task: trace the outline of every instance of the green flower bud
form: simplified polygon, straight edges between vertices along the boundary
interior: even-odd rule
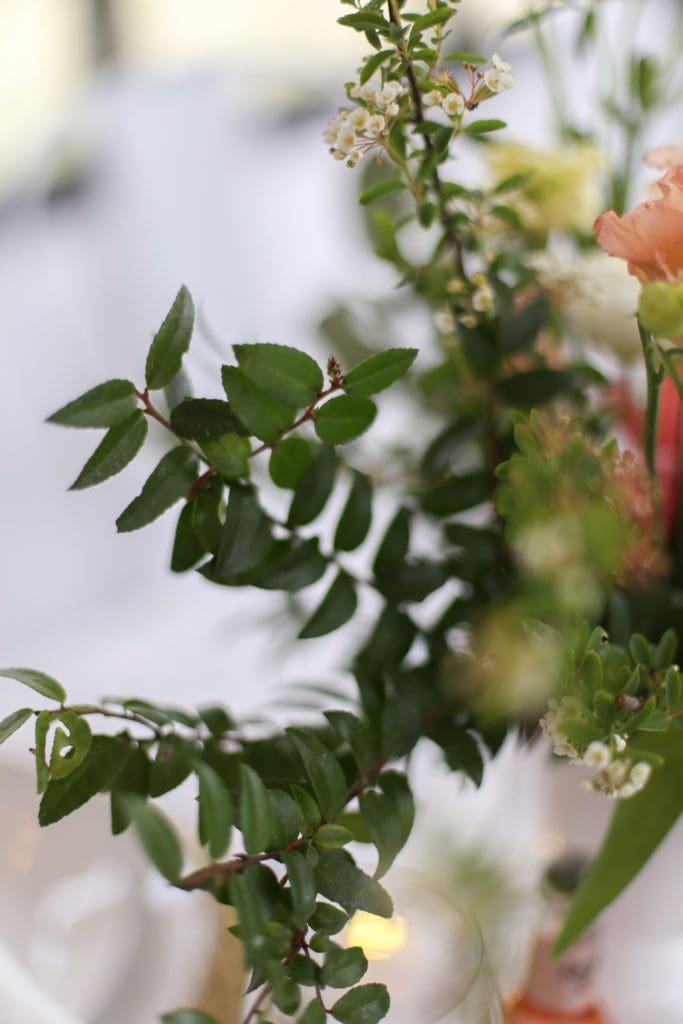
[[[661,280],[648,282],[643,287],[640,295],[638,315],[641,325],[656,336],[666,338],[674,338],[683,334],[683,282],[670,282]]]

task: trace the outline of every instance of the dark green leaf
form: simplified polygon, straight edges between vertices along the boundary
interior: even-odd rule
[[[270,789],[268,793],[271,804],[274,824],[274,831],[273,838],[275,847],[281,849],[299,837],[301,817],[298,806],[294,799],[285,792],[278,789]]]
[[[216,581],[229,583],[237,576],[253,569],[263,561],[272,549],[274,544],[269,523],[259,504],[256,496],[251,489],[235,485],[231,487],[221,544],[215,562],[213,577]]]
[[[381,613],[369,640],[360,655],[363,660],[375,665],[398,664],[402,661],[412,645],[416,632],[415,626],[409,617],[392,605],[387,605]]]
[[[568,371],[545,368],[526,371],[497,381],[496,386],[499,396],[509,405],[514,407],[527,408],[537,407],[547,403],[557,397],[563,392],[576,386],[576,378],[574,374]]]
[[[126,380],[114,379],[98,385],[60,409],[49,417],[47,422],[66,426],[85,428],[108,428],[128,418],[136,410],[137,404],[134,384]]]
[[[159,872],[170,882],[176,882],[181,874],[183,859],[181,846],[175,831],[161,812],[139,797],[130,795],[124,799],[134,828],[146,853]]]
[[[28,708],[23,708],[11,713],[0,722],[0,744],[4,743],[7,739],[21,727],[34,713],[32,709]]]
[[[120,472],[131,462],[141,448],[147,433],[147,421],[142,411],[136,411],[127,419],[111,427],[70,488],[72,490],[84,489],[101,483]]]
[[[220,738],[235,728],[234,721],[225,709],[219,705],[206,705],[198,709],[199,715],[202,721],[215,737]]]
[[[151,767],[149,782],[149,791],[151,796],[158,797],[178,787],[188,776],[192,769],[191,758],[193,751],[191,745],[179,737],[171,735],[167,735],[158,747],[155,759]],[[147,709],[140,709],[149,717],[150,713]]]
[[[287,520],[289,525],[296,526],[306,525],[314,520],[321,512],[333,488],[337,463],[333,447],[324,445],[320,450],[311,466],[306,470],[298,483],[292,499]]]
[[[315,431],[322,441],[331,444],[342,444],[354,440],[368,429],[376,416],[377,408],[371,399],[353,395],[343,395],[330,400],[318,409],[315,419]]]
[[[232,432],[217,439],[203,442],[202,449],[212,465],[225,480],[231,481],[241,477],[247,477],[249,473],[249,460],[251,453],[251,445],[248,439]]]
[[[65,778],[53,780],[48,783],[39,807],[39,823],[43,826],[55,823],[84,804],[94,795],[111,787],[127,761],[131,749],[129,745],[111,736],[94,736],[88,754],[75,770]]]
[[[252,585],[266,589],[297,591],[317,581],[326,571],[329,562],[319,553],[317,537],[302,541],[277,541],[269,558],[249,574],[248,582]]]
[[[233,820],[233,808],[230,793],[217,773],[207,763],[197,762],[195,768],[199,781],[199,822],[198,829],[200,842],[208,848],[209,855],[213,860],[217,860],[224,855],[228,847]]]
[[[427,734],[443,751],[446,762],[453,771],[464,771],[478,787],[483,780],[484,764],[481,751],[478,743],[470,733],[461,727],[456,726],[446,719],[437,719],[428,727]]]
[[[181,445],[166,453],[145,483],[139,496],[134,499],[121,514],[116,521],[118,532],[128,532],[139,529],[149,524],[179,500],[186,495],[196,478],[197,460],[185,446]]]
[[[376,1024],[388,1013],[390,1006],[390,998],[386,986],[380,983],[368,983],[352,989],[340,998],[332,1007],[330,1013],[342,1024]]]
[[[294,923],[300,928],[304,926],[315,909],[316,887],[313,871],[302,854],[293,850],[288,852],[283,852],[281,858],[287,871],[292,899]]]
[[[127,829],[131,821],[127,806],[122,798],[129,794],[145,797],[149,794],[150,762],[144,750],[140,747],[132,750],[130,755],[122,770],[117,776],[114,787],[111,792],[111,821],[112,833],[116,835],[121,833]]]
[[[501,318],[500,339],[502,348],[507,352],[517,352],[531,349],[540,331],[547,322],[550,314],[550,305],[546,296],[542,294],[535,300],[526,304],[516,315],[509,315]]]
[[[664,764],[654,771],[644,790],[632,797],[619,802],[601,849],[582,880],[572,900],[569,912],[555,947],[557,954],[566,949],[633,879],[657,848],[683,811],[683,788],[680,781],[683,768],[683,748],[679,729],[639,738],[632,748],[636,760],[638,747],[642,747],[644,753],[656,753],[664,758]]]
[[[166,387],[180,370],[183,356],[189,347],[194,323],[194,304],[188,289],[182,285],[169,312],[154,338],[147,357],[145,373],[147,386],[153,391]]]
[[[302,477],[313,461],[314,455],[311,445],[303,438],[289,437],[277,444],[272,451],[269,462],[269,470],[271,478],[276,485],[284,489],[295,489]]]
[[[194,567],[206,552],[206,548],[197,534],[193,525],[193,517],[196,498],[185,504],[182,509],[177,524],[171,558],[171,571],[176,572],[184,572]]]
[[[404,507],[399,510],[391,521],[379,546],[373,565],[374,574],[381,574],[383,570],[393,568],[404,560],[408,552],[410,543],[410,511]]]
[[[370,528],[372,517],[372,489],[368,478],[358,471],[353,470],[353,482],[336,530],[334,540],[334,546],[336,550],[349,551],[355,550],[365,539]]]
[[[22,683],[43,696],[61,703],[65,702],[67,698],[66,692],[59,682],[46,674],[39,671],[27,668],[9,668],[0,670],[0,676],[13,679]]]
[[[195,1009],[180,1009],[166,1014],[161,1017],[162,1024],[220,1024],[215,1018]]]
[[[354,583],[345,572],[340,571],[319,606],[303,627],[299,634],[299,638],[310,638],[323,636],[341,627],[353,616],[357,606],[357,597]]]
[[[490,480],[485,472],[476,471],[468,474],[449,476],[440,484],[426,494],[423,501],[423,506],[426,512],[438,516],[444,516],[461,512],[478,505],[490,498]]]
[[[394,49],[385,49],[375,54],[364,62],[360,74],[360,83],[361,85],[368,81],[379,67],[394,53]]]
[[[324,818],[329,821],[342,809],[346,801],[347,785],[343,770],[331,751],[312,734],[293,729],[286,730],[295,744],[303,762]]]
[[[294,348],[282,345],[266,343],[257,344],[240,344],[233,346],[241,372],[261,391],[271,398],[296,408],[306,406],[313,401],[322,388],[324,383],[322,371],[313,359],[305,353]]]
[[[327,898],[339,904],[348,913],[357,909],[388,918],[392,916],[393,908],[390,896],[377,881],[372,879],[357,867],[350,855],[344,849],[321,850],[319,862],[315,871],[319,892]]]
[[[404,181],[398,178],[383,179],[363,192],[359,198],[360,205],[367,205],[375,200],[398,190],[403,190],[407,187]]]
[[[384,29],[389,27],[387,22],[381,15],[368,11],[362,11],[355,14],[347,15],[337,19],[339,24],[356,28],[358,30],[364,30],[377,28]]]
[[[247,853],[255,854],[266,850],[273,837],[274,825],[272,808],[267,791],[261,779],[254,770],[243,763],[240,767],[240,788],[239,827],[242,832]]]
[[[334,730],[348,743],[355,761],[360,771],[364,772],[373,759],[375,753],[372,744],[369,730],[367,724],[348,711],[333,710],[324,712],[325,716]]]
[[[321,973],[321,985],[337,988],[347,988],[356,984],[366,973],[368,966],[367,958],[359,946],[345,948],[335,945],[330,945],[324,961]]]
[[[383,793],[368,791],[360,796],[359,803],[365,823],[378,852],[378,862],[374,877],[379,879],[387,872],[409,837],[413,826],[414,816],[414,804],[412,794],[404,776],[394,772],[386,772],[379,778]]]
[[[36,769],[37,793],[40,794],[44,792],[49,782],[49,771],[46,758],[46,745],[49,728],[53,720],[53,716],[48,711],[41,711],[36,718],[35,731],[35,755]]]
[[[348,915],[337,907],[328,903],[318,902],[315,909],[314,913],[309,922],[314,931],[324,933],[328,935],[336,934],[343,929],[348,922]]]
[[[302,787],[292,783],[291,790],[299,809],[302,824],[306,832],[321,821],[321,811],[313,797],[310,793]]]
[[[417,349],[403,348],[396,348],[387,350],[370,356],[352,369],[344,378],[344,386],[350,395],[359,396],[367,396],[375,394],[383,390],[405,375],[412,364],[417,354]]]
[[[296,406],[282,402],[265,393],[238,368],[231,366],[222,366],[222,381],[233,410],[247,429],[263,441],[269,443],[277,440],[283,432],[293,423],[296,412]]]
[[[298,1019],[296,1024],[325,1024],[326,1018],[326,1013],[317,999],[308,1004],[308,1005]]]
[[[377,584],[382,593],[394,603],[411,602],[421,602],[430,594],[441,587],[452,576],[448,565],[423,559],[409,559],[403,562],[397,562],[377,573]]]
[[[228,402],[218,399],[205,399],[187,399],[173,409],[171,416],[172,427],[180,436],[201,442],[217,440],[227,434],[245,434],[244,427],[231,408]]]

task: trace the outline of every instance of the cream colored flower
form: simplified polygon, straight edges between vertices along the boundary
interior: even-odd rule
[[[449,117],[453,118],[461,116],[465,108],[464,98],[460,93],[454,92],[450,92],[442,99],[441,104],[442,108]]]
[[[602,770],[609,766],[612,759],[612,754],[608,745],[599,741],[593,741],[588,746],[585,752],[583,760],[585,765],[592,768]]]

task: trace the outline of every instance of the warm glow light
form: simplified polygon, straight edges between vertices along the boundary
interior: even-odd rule
[[[406,923],[402,917],[396,915],[390,919],[384,918],[364,912],[358,911],[352,919],[346,933],[345,940],[347,947],[354,946],[360,946],[369,961],[383,960],[389,958],[407,945],[408,935]]]

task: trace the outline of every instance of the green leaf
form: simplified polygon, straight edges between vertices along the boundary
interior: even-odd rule
[[[40,794],[44,792],[49,782],[49,771],[46,758],[46,745],[49,728],[53,720],[53,715],[47,711],[41,711],[37,717],[35,727],[35,746],[34,751],[35,755],[36,769],[37,793]]]
[[[376,574],[381,574],[383,570],[392,569],[404,561],[409,549],[410,541],[410,513],[407,508],[403,507],[398,510],[386,530],[375,557],[372,570]]]
[[[130,417],[137,407],[135,384],[127,380],[113,379],[98,385],[54,413],[47,419],[48,423],[81,428],[108,428]]]
[[[327,634],[341,627],[353,616],[357,606],[357,598],[355,586],[350,577],[345,572],[340,571],[319,606],[303,627],[299,634],[300,639],[319,637]]]
[[[152,522],[188,493],[196,477],[197,463],[196,459],[186,447],[181,445],[166,453],[145,483],[140,494],[131,502],[116,520],[118,532],[130,532],[141,528]]]
[[[215,737],[221,738],[227,733],[235,729],[235,722],[225,709],[219,705],[206,705],[198,708],[198,712],[201,720]]]
[[[369,29],[383,29],[388,28],[388,23],[381,15],[365,10],[354,14],[347,15],[337,19],[339,24],[346,26],[353,27],[361,31]]]
[[[344,395],[330,400],[318,409],[315,419],[315,431],[322,441],[331,444],[340,444],[347,443],[355,439],[367,430],[373,422],[377,412],[377,408],[370,398]]]
[[[321,812],[319,807],[312,795],[304,788],[293,783],[290,788],[298,806],[301,820],[304,831],[308,831],[312,827],[318,824],[321,819]]]
[[[305,858],[301,853],[294,850],[280,854],[287,871],[292,899],[294,923],[300,928],[304,926],[314,911],[316,895],[316,886],[313,872]]]
[[[67,698],[66,692],[60,683],[48,675],[37,670],[26,668],[8,668],[0,670],[0,676],[13,679],[22,683],[41,695],[63,704]]]
[[[179,1009],[163,1015],[161,1019],[162,1024],[219,1024],[215,1017],[194,1009]]]
[[[478,787],[482,782],[484,770],[484,764],[480,747],[476,740],[466,729],[457,726],[446,718],[433,721],[425,732],[442,750],[447,764],[454,771],[464,771]]]
[[[453,9],[444,5],[436,8],[428,13],[417,18],[414,22],[411,31],[411,36],[416,36],[426,29],[432,27],[442,24],[449,20],[456,13]]]
[[[192,568],[202,557],[206,552],[207,548],[195,528],[194,521],[197,506],[204,493],[204,491],[183,506],[177,523],[171,558],[171,571],[176,572],[184,572]]]
[[[111,791],[111,825],[113,834],[118,835],[127,829],[131,822],[128,808],[122,798],[129,794],[133,794],[144,797],[149,794],[150,762],[143,748],[139,747],[132,751],[122,770],[117,776],[115,783]]]
[[[499,130],[507,127],[507,123],[499,119],[482,119],[470,123],[462,129],[464,133],[478,135]]]
[[[378,862],[374,877],[379,879],[387,872],[410,836],[414,820],[414,804],[412,794],[404,776],[394,772],[386,772],[378,779],[384,793],[369,791],[359,797],[360,809],[373,842],[378,850]]]
[[[269,471],[271,478],[276,485],[284,489],[295,489],[302,477],[313,461],[314,453],[310,444],[302,438],[296,437],[290,437],[284,439],[274,447],[269,460]]]
[[[309,405],[323,388],[323,374],[316,362],[304,352],[288,346],[268,343],[240,344],[233,346],[241,372],[265,394],[278,401],[299,408]]]
[[[270,525],[254,493],[250,488],[235,485],[230,488],[230,494],[220,547],[216,557],[213,574],[213,578],[218,582],[229,583],[241,574],[252,570],[264,560],[272,549],[274,544]]]
[[[368,983],[352,989],[340,998],[332,1007],[330,1011],[334,1018],[344,1024],[376,1024],[388,1013],[390,1006],[390,998],[386,986],[380,983]]]
[[[346,851],[339,849],[320,851],[320,858],[315,871],[319,891],[322,895],[340,905],[348,913],[357,909],[388,918],[392,916],[393,906],[390,896],[377,881],[371,878],[360,869]]]
[[[326,1018],[326,1013],[317,999],[308,1004],[303,1013],[297,1018],[297,1024],[325,1024]]]
[[[368,966],[368,961],[361,947],[357,946],[346,948],[331,944],[326,954],[321,973],[321,985],[336,988],[347,988],[356,984],[366,973]]]
[[[678,641],[676,633],[674,629],[670,628],[664,632],[656,646],[652,661],[652,667],[656,670],[661,670],[671,665],[676,655],[678,645]]]
[[[337,907],[331,904],[317,901],[314,913],[309,922],[314,931],[330,935],[336,934],[343,929],[348,922],[348,915]]]
[[[416,632],[415,626],[408,616],[389,603],[382,611],[369,640],[360,655],[363,660],[375,665],[398,664],[402,661],[412,645]]]
[[[65,778],[74,771],[87,755],[92,743],[92,733],[86,720],[72,712],[66,711],[59,714],[59,720],[66,728],[66,732],[61,728],[57,728],[54,737],[49,766],[50,778],[57,779]]]
[[[545,368],[527,371],[496,381],[496,388],[499,395],[507,404],[514,407],[525,408],[537,407],[547,403],[558,397],[561,393],[576,386],[576,378],[574,374],[568,371]]]
[[[354,839],[353,833],[347,828],[338,824],[325,824],[315,831],[314,843],[321,849],[333,849],[342,847],[346,845]]]
[[[224,388],[234,411],[247,429],[258,438],[267,443],[273,443],[293,423],[296,413],[296,405],[278,400],[267,394],[251,381],[242,370],[228,365],[222,367],[222,380]]]
[[[407,187],[404,181],[398,178],[393,178],[380,181],[363,192],[359,198],[360,205],[367,205],[379,198],[399,190],[403,190]]]
[[[131,749],[129,745],[113,737],[98,735],[93,737],[88,754],[73,772],[63,779],[54,779],[49,782],[40,803],[38,819],[41,826],[53,824],[83,805],[96,794],[111,787],[124,766],[130,754]]]
[[[194,306],[192,298],[187,288],[182,285],[170,310],[154,338],[147,357],[145,372],[147,385],[150,390],[157,390],[168,386],[181,368],[182,359],[190,344],[194,323]]]
[[[99,484],[122,471],[137,454],[144,442],[147,432],[147,421],[142,411],[137,411],[128,418],[111,427],[72,485],[70,490],[80,490]]]
[[[344,388],[351,396],[367,396],[375,394],[385,389],[404,376],[417,356],[417,349],[405,348],[396,348],[373,354],[353,368],[344,378]]]
[[[23,708],[11,713],[0,722],[0,744],[4,743],[7,739],[21,727],[34,713],[33,709],[29,708]]]
[[[385,49],[375,54],[363,62],[359,80],[361,85],[368,81],[374,73],[388,58],[394,54],[394,49]]]
[[[171,423],[174,431],[182,437],[195,440],[201,443],[217,440],[227,434],[245,434],[244,427],[231,408],[229,403],[220,399],[187,399],[174,408],[171,414]]]
[[[295,490],[290,507],[287,521],[289,526],[302,526],[312,522],[322,511],[333,489],[337,463],[333,446],[323,445],[314,461],[302,476]]]
[[[173,883],[179,879],[182,870],[183,860],[182,848],[175,831],[163,814],[140,797],[129,795],[124,800],[134,828],[146,853],[159,872],[169,881]]]
[[[202,449],[212,465],[225,480],[231,481],[241,477],[247,477],[249,473],[249,460],[251,453],[251,444],[247,438],[231,432],[218,439],[203,442]]]
[[[149,792],[152,797],[158,797],[178,787],[188,776],[192,769],[191,757],[193,753],[193,748],[188,742],[177,736],[167,735],[158,747],[156,756],[151,766],[149,782]],[[149,710],[139,709],[148,716],[152,715]]]
[[[244,838],[245,848],[248,854],[260,853],[267,849],[273,837],[274,825],[272,808],[266,788],[257,773],[246,764],[240,764],[240,791],[239,826]]]
[[[485,56],[467,51],[452,51],[442,58],[444,62],[458,62],[478,64],[487,64],[490,60]]]
[[[207,763],[197,762],[195,768],[199,781],[199,821],[198,830],[200,842],[207,847],[210,857],[214,860],[220,859],[228,848],[233,820],[233,807],[230,794],[219,775]]]
[[[476,506],[490,498],[490,481],[485,472],[475,471],[471,473],[460,475],[451,475],[431,490],[427,492],[423,500],[424,511],[437,516],[443,516],[455,514]]]
[[[331,751],[313,735],[296,729],[287,729],[288,734],[292,739],[304,763],[304,766],[325,819],[329,821],[343,808],[346,802],[347,785],[343,770]]]
[[[547,322],[550,315],[550,303],[544,294],[533,301],[528,303],[516,315],[509,315],[501,318],[500,333],[500,339],[501,347],[507,352],[517,352],[530,349],[536,340],[540,331]]]
[[[270,556],[248,575],[247,583],[265,589],[296,591],[310,585],[320,579],[327,570],[328,561],[320,554],[317,537],[302,541],[277,541]]]
[[[629,642],[629,649],[635,664],[640,664],[649,668],[652,664],[652,650],[650,645],[646,638],[640,633],[634,633]]]
[[[300,831],[300,825],[301,817],[297,803],[290,795],[280,789],[270,789],[268,793],[271,804],[274,822],[274,833],[273,838],[275,847],[281,849],[298,838]]]
[[[350,712],[341,710],[324,711],[325,716],[332,727],[348,744],[355,761],[360,771],[364,772],[371,762],[375,754],[367,724]]]
[[[619,802],[600,850],[574,894],[567,917],[555,946],[556,954],[565,950],[628,885],[655,851],[683,811],[683,789],[680,782],[683,769],[683,748],[680,731],[676,729],[666,733],[650,734],[635,741],[632,748],[636,760],[639,746],[645,752],[658,754],[664,758],[663,766],[655,769],[645,788],[633,797]]]
[[[354,550],[362,544],[370,529],[372,517],[372,488],[368,478],[358,471],[354,469],[352,485],[336,529],[334,540],[335,550],[348,551]]]

